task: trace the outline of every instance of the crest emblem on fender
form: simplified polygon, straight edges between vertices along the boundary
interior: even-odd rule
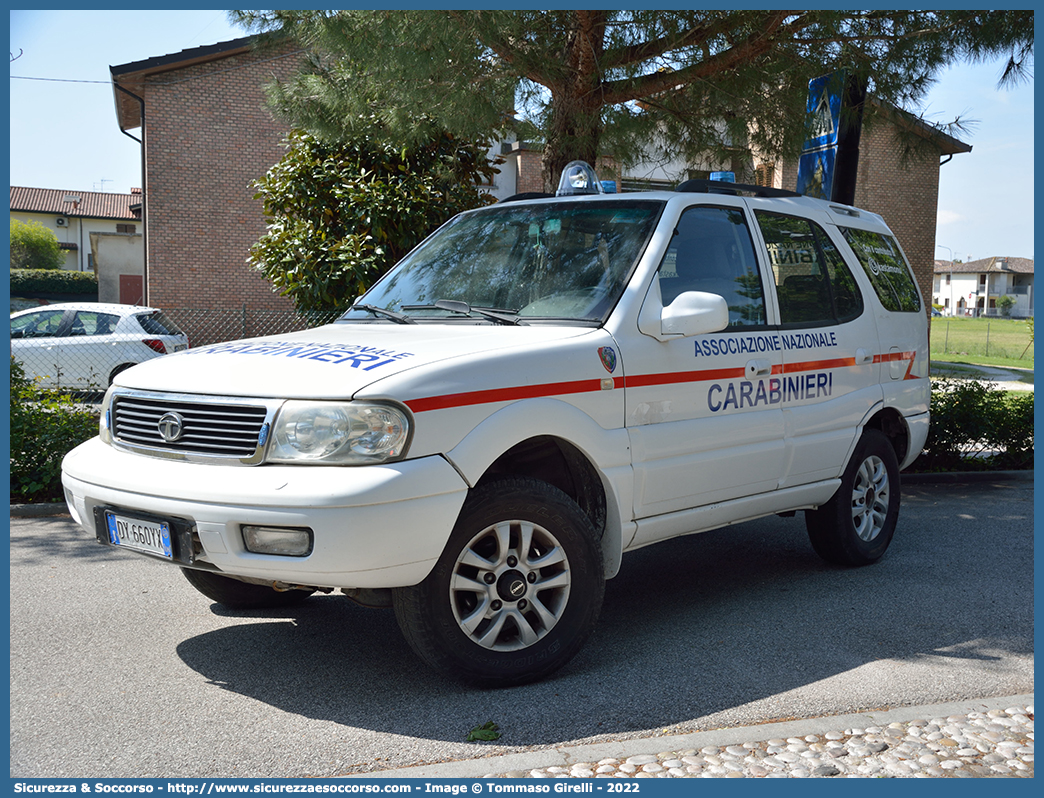
[[[617,357],[613,348],[607,346],[598,348],[598,353],[602,363],[605,368],[610,374],[614,372],[617,364]]]

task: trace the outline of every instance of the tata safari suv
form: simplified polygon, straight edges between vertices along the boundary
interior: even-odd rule
[[[693,181],[668,192],[603,195],[589,167],[571,165],[558,195],[514,199],[455,217],[426,239],[334,323],[309,331],[206,346],[147,362],[119,374],[104,401],[99,435],[66,456],[62,477],[72,517],[102,544],[177,566],[203,595],[231,607],[271,607],[338,590],[367,605],[391,606],[410,646],[427,664],[476,684],[511,685],[542,678],[566,663],[590,636],[600,612],[605,580],[617,574],[624,551],[770,514],[803,513],[812,547],[830,562],[859,566],[879,560],[893,538],[900,506],[900,470],[919,455],[929,424],[927,315],[915,280],[894,236],[879,215],[772,189]]]

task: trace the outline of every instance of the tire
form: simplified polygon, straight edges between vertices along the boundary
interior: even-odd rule
[[[893,537],[900,506],[900,479],[896,453],[884,434],[874,429],[865,429],[860,439],[834,496],[817,510],[805,512],[806,526],[812,546],[823,559],[835,564],[857,566],[871,564],[883,556]]]
[[[604,574],[597,534],[589,519],[565,493],[537,479],[507,478],[478,486],[467,499],[442,555],[428,577],[419,585],[393,590],[393,604],[398,622],[409,645],[421,659],[437,670],[474,685],[492,687],[518,685],[542,679],[567,663],[585,643],[598,620],[604,593]]]
[[[110,372],[108,385],[111,386],[115,379],[119,374],[135,365],[134,363],[125,363],[117,366]]]
[[[314,591],[296,589],[284,591],[278,591],[268,586],[245,582],[208,571],[186,568],[181,568],[182,572],[190,584],[205,596],[230,609],[266,609],[290,606],[297,604],[309,597]]]

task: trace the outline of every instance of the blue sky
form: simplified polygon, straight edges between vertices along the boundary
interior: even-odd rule
[[[11,64],[10,108],[11,185],[127,193],[140,183],[140,146],[118,130],[108,68],[242,36],[245,32],[229,24],[224,10],[141,11],[15,11],[10,11],[10,51],[18,59]],[[979,121],[968,133],[957,136],[973,146],[972,153],[957,155],[941,168],[936,257],[967,260],[997,255],[1033,257],[1034,106],[1032,81],[1013,90],[996,88],[1001,64],[956,65],[943,73],[921,108],[907,108],[941,124],[958,116]]]

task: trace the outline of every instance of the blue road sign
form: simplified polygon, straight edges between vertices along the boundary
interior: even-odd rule
[[[837,151],[843,88],[845,84],[845,73],[840,71],[810,80],[807,108],[810,126],[809,136],[805,141],[798,165],[797,191],[804,195],[830,200],[834,174],[834,168]]]
[[[831,196],[837,147],[835,146],[804,153],[800,156],[796,189],[802,195],[829,200]]]
[[[845,76],[842,71],[810,80],[807,107],[807,113],[811,122],[811,129],[803,147],[803,151],[809,151],[825,147],[836,146],[837,142],[843,90],[845,83]]]

